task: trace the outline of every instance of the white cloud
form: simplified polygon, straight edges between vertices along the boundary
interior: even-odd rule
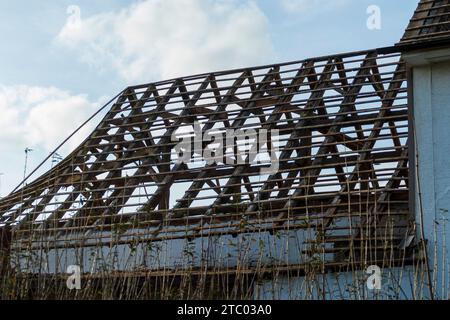
[[[280,2],[284,10],[288,12],[294,13],[311,11],[312,10],[316,11],[318,10],[322,11],[329,10],[348,3],[348,0],[281,0]]]
[[[57,42],[75,51],[84,62],[103,70],[114,68],[126,81],[143,82],[208,71],[266,63],[273,57],[273,49],[268,29],[268,20],[254,1],[222,0],[218,1],[206,0],[147,0],[135,3],[119,11],[98,14],[76,21],[69,19],[56,38]]]
[[[73,95],[69,92],[52,87],[35,87],[22,85],[14,86],[6,86],[0,85],[0,151],[9,150],[13,148],[23,150],[26,146],[48,151],[52,150],[58,145],[98,108],[98,103],[91,103],[85,95]],[[90,132],[93,124],[85,127],[63,150],[67,152],[76,147]]]

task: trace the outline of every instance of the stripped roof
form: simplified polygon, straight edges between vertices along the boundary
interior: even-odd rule
[[[383,54],[371,51],[338,55],[276,65],[200,75],[127,88],[120,95],[96,130],[70,155],[45,175],[0,201],[0,224],[9,224],[13,229],[17,239],[26,239],[38,245],[52,238],[51,246],[67,246],[108,244],[114,238],[115,243],[134,242],[138,236],[142,241],[283,230],[311,230],[313,236],[306,240],[304,249],[321,244],[334,263],[334,253],[346,250],[357,241],[374,238],[373,249],[382,253],[386,247],[378,241],[389,232],[389,248],[398,249],[406,234],[410,219],[408,195],[408,116],[406,70],[399,53]],[[255,161],[242,164],[227,161],[228,152],[214,164],[206,164],[196,150],[192,151],[193,163],[179,164],[171,137],[179,129],[185,134],[192,134],[197,121],[203,133],[211,129],[224,133],[227,129],[279,130],[279,163],[278,171],[270,174],[261,174],[261,169],[268,166]],[[201,144],[203,151],[209,148],[209,142]],[[237,140],[232,144],[241,149]],[[401,256],[400,251],[391,256]]]
[[[43,244],[53,247],[92,246],[176,239],[293,230],[306,230],[301,248],[312,257],[318,251],[328,263],[345,262],[351,250],[364,242],[366,250],[352,255],[353,261],[388,256],[394,259],[404,256],[404,244],[414,225],[409,203],[409,176],[408,151],[409,141],[407,68],[401,57],[402,49],[397,47],[334,55],[280,64],[203,74],[126,88],[110,106],[109,112],[89,137],[72,153],[51,170],[34,181],[0,200],[0,227],[8,226],[14,231],[16,241],[39,246]],[[201,157],[207,149],[211,152],[210,143],[201,143],[201,150],[191,149],[192,163],[178,163],[176,145],[172,138],[176,132],[193,136],[197,122],[203,135],[211,129],[224,134],[228,129],[279,130],[281,139],[277,142],[279,165],[275,173],[261,174],[266,165],[253,161],[241,163],[226,161],[234,156],[224,150],[223,157],[210,165]],[[447,38],[448,1],[421,1],[401,44]],[[238,141],[233,141],[234,149],[242,148]]]

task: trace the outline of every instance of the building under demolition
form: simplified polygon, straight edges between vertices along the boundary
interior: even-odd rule
[[[447,246],[450,242],[449,212],[450,208],[449,132],[450,114],[450,0],[421,0],[402,39],[395,46],[307,59],[288,63],[204,74],[128,87],[108,104],[108,113],[81,145],[52,169],[33,181],[25,181],[8,196],[0,200],[0,298],[151,299],[448,299],[450,280]],[[78,271],[81,277],[81,290],[69,290],[67,278]],[[381,276],[371,283],[372,276]]]

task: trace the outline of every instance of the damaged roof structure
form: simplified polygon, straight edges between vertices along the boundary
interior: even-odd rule
[[[6,279],[12,275],[17,278],[15,292],[17,296],[97,298],[209,298],[213,297],[240,298],[258,297],[265,282],[294,277],[303,278],[310,290],[302,298],[321,298],[323,294],[333,296],[333,284],[324,284],[316,279],[328,273],[361,271],[372,265],[388,268],[411,266],[420,269],[427,265],[416,224],[412,149],[414,145],[411,116],[411,68],[402,56],[419,48],[438,48],[450,45],[449,2],[421,0],[400,42],[392,47],[332,55],[279,64],[203,74],[128,87],[109,103],[106,115],[82,144],[49,171],[33,181],[26,181],[12,193],[0,200],[0,227],[2,231],[3,275],[2,292],[6,296]],[[66,270],[69,265],[80,265],[84,279],[89,279],[89,288],[76,294],[65,288]],[[50,292],[41,285],[58,282],[60,289]],[[192,148],[180,149],[180,140],[188,140]],[[180,153],[188,154],[189,161],[179,161]],[[240,132],[245,138],[236,135],[226,138],[232,132]],[[255,157],[250,151],[259,141]],[[206,161],[205,155],[211,155],[215,161]]]

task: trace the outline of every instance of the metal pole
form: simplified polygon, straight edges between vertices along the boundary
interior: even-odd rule
[[[2,198],[1,190],[2,186],[2,182],[1,179],[3,175],[4,177],[4,173],[0,173],[0,198]]]
[[[27,147],[26,149],[25,147],[25,156],[24,173],[24,179],[23,183],[25,186],[26,180],[25,182],[26,178],[27,165],[28,157],[28,153],[33,151],[33,149],[31,149]]]

